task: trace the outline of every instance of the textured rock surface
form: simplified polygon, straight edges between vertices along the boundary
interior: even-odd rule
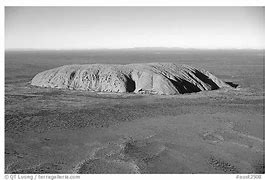
[[[147,64],[134,64],[120,65],[98,64],[71,65],[67,65],[39,73],[32,79],[31,84],[36,86],[58,88],[63,88],[94,91],[111,92],[128,92],[141,93],[164,94],[168,95],[173,94],[179,94],[197,92],[207,90],[213,90],[225,87],[231,87],[207,71],[186,65],[178,65],[171,63],[149,63]]]

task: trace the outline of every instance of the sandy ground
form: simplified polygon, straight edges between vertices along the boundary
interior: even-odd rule
[[[264,173],[264,165],[264,51],[217,51],[154,51],[84,51],[20,52],[6,53],[5,60],[5,173],[11,173]],[[38,88],[29,86],[28,82],[39,72],[66,64],[74,63],[115,63],[170,62],[190,65],[208,70],[221,79],[239,84],[241,88],[228,91],[224,90],[174,96],[165,96],[122,94],[111,94]]]
[[[21,82],[18,86],[6,84],[5,105],[5,173],[12,173],[264,173],[264,160],[263,93],[257,93],[245,88],[230,90],[223,89],[214,91],[172,96],[97,93],[33,87]]]

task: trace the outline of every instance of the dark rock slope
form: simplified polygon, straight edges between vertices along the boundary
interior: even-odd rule
[[[109,92],[117,92],[161,94],[171,95],[172,94],[179,94],[196,92],[208,90],[213,90],[225,87],[230,87],[230,86],[207,71],[186,65],[179,65],[171,63],[149,63],[145,64],[136,64],[118,65],[100,64],[68,65],[45,71],[38,74],[32,79],[31,84],[36,86],[56,88],[66,88],[70,89],[94,91]]]

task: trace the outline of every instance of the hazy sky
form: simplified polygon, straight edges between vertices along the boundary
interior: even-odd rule
[[[260,7],[5,7],[5,45],[6,49],[17,48],[58,49],[79,49],[102,48],[119,48],[142,47],[173,47],[198,48],[265,48],[265,23],[264,8]]]

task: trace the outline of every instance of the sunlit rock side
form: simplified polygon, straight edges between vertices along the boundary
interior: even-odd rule
[[[147,63],[145,64],[135,64],[119,65],[101,64],[67,65],[45,71],[38,74],[31,80],[31,85],[43,87],[60,88],[105,92],[139,93],[162,94],[168,95],[188,93],[218,89],[224,87],[231,87],[207,71],[186,65],[179,65],[171,63]]]

